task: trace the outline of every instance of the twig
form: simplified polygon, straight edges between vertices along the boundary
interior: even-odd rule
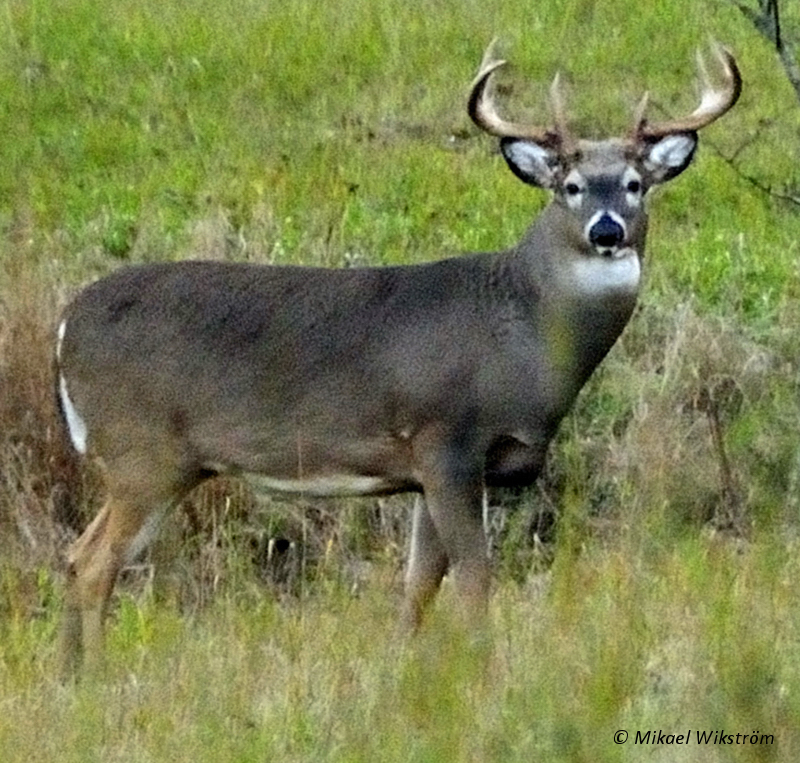
[[[800,196],[784,191],[777,190],[772,186],[759,178],[744,171],[736,160],[745,146],[753,141],[746,139],[744,146],[740,146],[730,157],[724,154],[719,148],[712,144],[708,143],[708,147],[742,179],[758,190],[773,198],[800,206]]]
[[[698,410],[705,414],[709,425],[711,439],[719,461],[721,505],[715,513],[714,522],[718,529],[733,530],[739,535],[743,535],[745,531],[744,516],[744,500],[725,445],[721,409],[722,404],[734,402],[739,391],[734,380],[730,378],[725,378],[712,385],[704,385],[696,396],[695,405]]]
[[[796,205],[800,207],[800,196],[784,190],[777,190],[771,185],[743,170],[738,160],[741,154],[749,147],[758,143],[762,136],[762,131],[771,126],[773,122],[762,122],[759,128],[753,133],[745,137],[734,151],[729,155],[725,153],[713,142],[707,139],[704,140],[704,145],[726,164],[742,179],[761,192],[773,198]],[[668,110],[655,101],[650,103],[656,110],[669,116]]]
[[[767,39],[774,47],[788,79],[793,88],[799,101],[800,99],[800,67],[797,62],[797,50],[794,42],[787,40],[786,36],[782,33],[779,6],[779,0],[758,0],[758,11],[741,0],[731,0],[740,11],[753,25],[759,33]]]

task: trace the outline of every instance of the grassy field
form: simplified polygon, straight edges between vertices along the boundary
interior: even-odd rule
[[[721,0],[555,0],[551,2],[231,0],[7,0],[0,11],[0,622],[0,757],[1,761],[795,761],[800,747],[800,451],[798,205],[757,188],[800,197],[800,108],[774,53],[732,3]],[[654,197],[642,307],[561,428],[543,482],[521,498],[493,497],[497,568],[488,639],[476,644],[452,623],[448,585],[420,638],[403,644],[394,637],[409,502],[255,503],[242,487],[221,482],[202,490],[176,512],[163,544],[123,577],[111,622],[107,681],[63,687],[54,676],[64,548],[98,506],[97,476],[72,462],[55,424],[49,356],[57,311],[81,285],[127,263],[197,257],[337,266],[420,262],[463,250],[502,248],[517,240],[547,197],[520,184],[465,114],[465,95],[486,43],[497,34],[513,68],[503,74],[510,114],[540,120],[554,71],[564,74],[575,129],[588,137],[623,132],[643,91],[651,90],[654,116],[677,115],[695,106],[693,51],[713,36],[735,50],[746,85],[736,110],[704,133],[695,166]],[[284,570],[263,563],[264,542],[279,535],[295,541]],[[800,36],[800,16],[793,4],[783,28]]]

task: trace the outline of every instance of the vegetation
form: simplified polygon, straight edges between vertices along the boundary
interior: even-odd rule
[[[0,749],[4,761],[391,761],[794,760],[800,745],[800,491],[798,207],[752,184],[797,197],[800,114],[792,88],[768,43],[733,4],[719,0],[554,0],[550,2],[231,0],[6,0],[0,14],[0,582]],[[96,474],[73,461],[59,433],[53,404],[50,353],[57,311],[82,284],[129,262],[205,257],[342,266],[418,262],[465,250],[501,248],[517,240],[546,197],[521,185],[465,116],[465,91],[489,40],[497,34],[513,67],[503,75],[510,113],[540,119],[549,81],[559,68],[567,80],[575,129],[587,135],[622,133],[643,90],[651,90],[656,117],[693,108],[693,52],[710,34],[734,49],[746,79],[741,104],[703,136],[695,166],[651,200],[651,230],[642,307],[562,428],[542,483],[524,496],[493,496],[493,530],[498,570],[488,638],[476,644],[450,621],[447,589],[420,638],[401,645],[392,633],[402,570],[408,500],[256,503],[242,486],[218,482],[191,496],[166,529],[167,542],[127,572],[111,618],[109,677],[104,683],[62,687],[54,676],[63,551],[98,505]],[[772,744],[698,745],[695,732],[774,735]],[[637,730],[683,734],[689,728],[693,742],[682,746],[634,742]],[[783,33],[800,23],[786,14]]]

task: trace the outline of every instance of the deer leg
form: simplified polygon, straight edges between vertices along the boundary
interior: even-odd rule
[[[146,538],[141,537],[149,530],[151,512],[120,500],[112,496],[69,552],[64,617],[62,629],[62,668],[65,675],[73,674],[79,667],[84,654],[90,671],[98,671],[102,664],[104,649],[104,619],[115,582],[122,566]]]
[[[476,624],[483,622],[488,604],[491,570],[482,518],[484,484],[482,464],[468,448],[454,446],[445,440],[438,440],[423,452],[418,462],[418,467],[422,480],[428,517],[426,521],[431,525],[425,537],[436,539],[436,547],[443,551],[453,572],[465,622]],[[437,558],[441,564],[442,558],[440,554]]]
[[[482,523],[482,485],[471,487],[464,485],[456,489],[439,494],[432,494],[428,500],[430,515],[449,558],[465,624],[482,625],[486,618],[490,587],[491,571],[485,535]]]
[[[416,631],[420,625],[424,611],[435,595],[448,566],[448,558],[429,513],[425,500],[421,495],[415,498],[409,559],[406,577],[406,588],[401,623],[402,629],[406,632]]]
[[[97,672],[102,666],[104,651],[104,620],[115,582],[121,569],[154,535],[165,508],[171,501],[149,489],[129,489],[123,490],[110,489],[110,495],[102,509],[71,548],[68,555],[65,606],[61,635],[62,675],[73,675],[79,668],[84,656],[90,671]]]
[[[102,534],[104,528],[108,520],[109,504],[107,503],[96,516],[80,537],[71,547],[68,556],[66,588],[60,638],[61,664],[64,677],[69,677],[79,669],[83,654],[83,610],[78,569],[76,559],[86,546],[96,544],[98,535]]]

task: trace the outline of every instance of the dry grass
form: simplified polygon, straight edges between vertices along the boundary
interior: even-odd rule
[[[56,290],[44,273],[36,254],[20,234],[5,245],[15,248],[15,257],[3,257],[1,278],[7,286],[0,304],[0,387],[4,391],[0,401],[0,458],[2,462],[2,481],[0,485],[0,531],[11,548],[24,546],[32,559],[40,563],[52,560],[58,543],[57,525],[76,526],[82,522],[74,501],[80,501],[82,480],[58,426],[52,371],[52,342],[57,306]]]
[[[0,748],[4,761],[459,760],[625,761],[642,759],[638,747],[613,745],[615,729],[755,728],[780,738],[774,747],[650,749],[653,760],[795,760],[800,714],[797,533],[800,504],[798,215],[757,194],[707,147],[712,144],[777,186],[791,185],[797,121],[782,99],[783,75],[732,6],[713,2],[639,3],[463,3],[411,4],[287,3],[264,12],[263,4],[121,2],[103,5],[90,0],[53,9],[11,2],[1,23],[6,132],[0,239]],[[533,114],[556,67],[574,87],[576,124],[594,128],[651,87],[666,114],[683,109],[691,51],[705,25],[737,51],[747,85],[736,112],[704,137],[696,166],[655,200],[644,302],[619,343],[565,420],[541,484],[524,495],[494,497],[492,532],[499,563],[488,643],[475,645],[449,622],[449,586],[421,638],[401,648],[392,636],[406,537],[406,501],[256,502],[243,485],[219,480],[190,495],[165,529],[162,543],[125,572],[112,612],[107,683],[63,688],[53,679],[62,551],[102,500],[92,468],[74,461],[57,424],[50,362],[57,311],[79,284],[130,261],[201,257],[337,265],[428,260],[451,250],[505,247],[519,236],[542,197],[523,190],[468,128],[456,82],[468,82],[486,41],[499,32],[518,69],[506,72],[510,108],[524,108],[525,77],[534,77]]]
[[[633,527],[654,538],[704,526],[748,539],[757,523],[790,519],[798,462],[790,424],[800,413],[786,407],[785,390],[794,387],[792,365],[772,346],[749,337],[734,324],[682,302],[672,309],[652,305],[641,311],[564,426],[542,485],[524,497],[493,497],[493,541],[507,570],[517,580],[552,560],[553,522],[547,516],[561,517],[565,506],[575,506],[582,532],[601,539]],[[191,610],[212,600],[216,592],[249,567],[278,593],[296,592],[321,574],[343,575],[357,587],[362,563],[386,563],[399,574],[406,537],[407,501],[258,502],[241,483],[216,479],[191,495],[165,529],[165,538],[142,569],[150,576],[154,566],[166,568],[169,596]],[[101,498],[93,470],[76,460],[64,438],[54,403],[51,361],[53,331],[63,291],[29,241],[27,257],[6,258],[4,278],[10,285],[0,316],[0,383],[5,392],[0,402],[2,477],[0,500],[0,531],[7,558],[29,571],[44,565],[57,568],[66,543],[85,525]],[[785,403],[770,437],[750,436],[753,422],[774,406],[776,395]],[[231,231],[225,220],[201,224],[195,231],[214,251]],[[176,562],[174,548],[183,548]]]
[[[0,480],[0,539],[4,572],[30,580],[21,586],[32,598],[26,608],[32,611],[41,606],[34,581],[43,567],[59,572],[67,545],[83,530],[102,500],[102,488],[93,464],[82,462],[71,449],[57,411],[52,362],[57,315],[65,297],[40,250],[22,233],[6,244],[19,255],[5,258],[2,279],[8,288],[0,305]],[[189,495],[170,519],[152,552],[129,569],[122,582],[130,590],[138,590],[151,580],[156,567],[162,570],[158,591],[188,611],[207,605],[219,592],[236,586],[242,574],[259,579],[277,595],[298,594],[308,580],[331,575],[358,587],[365,556],[399,564],[404,542],[406,508],[395,501],[258,501],[243,483],[217,478]],[[201,227],[211,249],[220,245],[230,227],[223,223]]]

